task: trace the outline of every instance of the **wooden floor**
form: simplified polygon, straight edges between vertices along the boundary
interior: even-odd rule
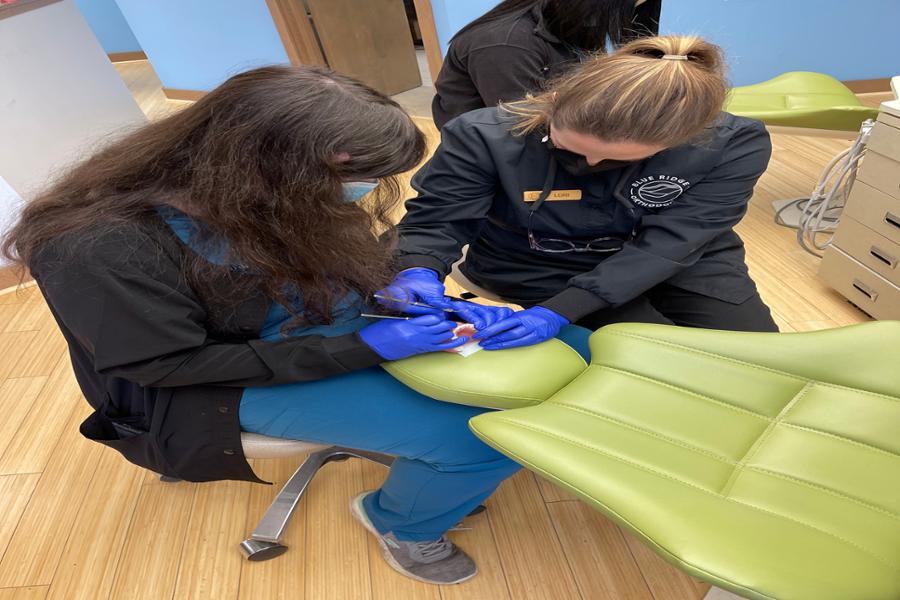
[[[355,460],[326,466],[314,482],[291,525],[286,541],[291,551],[270,563],[246,563],[236,546],[249,533],[278,488],[241,483],[164,484],[110,450],[82,439],[77,425],[90,412],[73,379],[64,343],[35,287],[0,298],[0,600],[160,599],[453,600],[688,600],[701,598],[708,587],[678,572],[607,519],[526,471],[507,481],[487,503],[488,512],[465,521],[470,530],[454,533],[453,539],[476,558],[481,573],[469,583],[447,588],[430,587],[400,576],[386,566],[373,539],[350,518],[347,502],[357,491],[377,487],[386,473],[382,468]],[[770,201],[807,194],[823,166],[846,142],[778,136],[771,166],[759,185],[749,213],[738,229],[746,240],[751,271],[784,331],[805,331],[859,322],[867,317],[815,279],[817,260],[796,247],[792,232],[773,225]],[[151,70],[139,62],[118,66],[146,110],[156,117],[180,106],[163,98]],[[260,477],[282,484],[301,460],[255,461]]]

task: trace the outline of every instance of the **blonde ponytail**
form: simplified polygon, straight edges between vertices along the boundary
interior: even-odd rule
[[[523,134],[544,130],[550,125],[591,135],[606,141],[631,141],[668,147],[685,142],[696,136],[717,117],[724,103],[728,87],[724,75],[724,59],[720,48],[695,36],[662,36],[637,39],[611,54],[597,56],[551,84],[546,91],[517,102],[502,104],[501,108],[519,119],[513,131]]]

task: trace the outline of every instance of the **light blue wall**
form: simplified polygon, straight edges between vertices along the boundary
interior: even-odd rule
[[[232,75],[262,65],[285,63],[289,60],[264,0],[117,0],[121,10],[162,82],[163,87],[192,90],[211,90]]]
[[[790,70],[808,70],[826,73],[843,80],[884,78],[900,74],[900,0],[662,0],[661,33],[696,33],[724,47],[730,64],[730,78],[733,84],[742,85],[759,82]],[[499,0],[432,0],[437,32],[445,53],[447,44],[456,31],[497,4]]]
[[[442,53],[446,55],[448,43],[456,32],[468,23],[485,13],[498,4],[500,0],[431,0],[438,37],[442,47]]]
[[[75,0],[75,3],[104,49],[108,53],[134,52],[142,50],[132,31],[114,0]]]
[[[843,80],[874,79],[900,74],[900,0],[854,0],[850,1],[796,0],[662,0],[661,33],[696,33],[724,47],[730,66],[730,79],[734,85],[744,85],[763,81],[786,71],[803,70],[822,72]]]

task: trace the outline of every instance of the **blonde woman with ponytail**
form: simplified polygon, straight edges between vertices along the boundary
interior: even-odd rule
[[[747,272],[742,241],[733,229],[744,215],[756,182],[767,167],[772,145],[762,123],[721,112],[727,91],[721,49],[696,37],[666,36],[635,40],[609,55],[597,56],[547,87],[544,92],[499,107],[476,110],[454,119],[443,128],[441,146],[412,182],[419,195],[407,203],[408,212],[400,226],[399,263],[404,269],[390,290],[411,300],[442,298],[444,278],[469,246],[461,271],[475,283],[525,310],[507,314],[475,335],[490,350],[527,345],[580,329],[565,326],[575,324],[591,330],[616,322],[645,322],[730,330],[778,331]],[[585,331],[575,334],[583,348]]]

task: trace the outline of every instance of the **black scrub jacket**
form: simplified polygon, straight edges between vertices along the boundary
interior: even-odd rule
[[[539,90],[547,80],[554,79],[579,62],[578,53],[547,30],[540,7],[536,7],[520,15],[504,18],[466,31],[453,39],[435,84],[436,94],[431,108],[435,123],[439,129],[449,120],[468,111],[495,106],[501,101],[512,101],[524,97],[526,93]],[[649,0],[636,8],[633,22],[626,33],[628,37],[657,35],[661,0]]]
[[[680,288],[738,305],[757,291],[745,265],[743,242],[732,229],[744,215],[756,181],[766,169],[771,152],[770,140],[763,123],[723,113],[695,143],[671,148],[630,166],[585,176],[573,176],[560,167],[548,182],[552,158],[542,132],[520,137],[509,132],[514,119],[497,108],[485,108],[460,116],[443,127],[441,144],[432,159],[415,175],[412,184],[420,196],[407,202],[407,213],[400,225],[399,263],[402,268],[417,266],[431,268],[446,277],[466,244],[470,244],[462,271],[476,283],[515,303],[548,307],[573,322],[590,313],[627,302],[663,281]],[[612,254],[586,253],[551,254],[530,249],[526,233],[530,202],[546,185],[554,192],[534,214],[533,229],[538,237],[586,241],[610,235],[624,240],[622,249]]]
[[[222,301],[232,283],[248,276],[244,271],[222,272],[212,288],[222,292],[204,300],[185,280],[180,268],[187,249],[154,212],[142,222],[80,231],[59,237],[42,249],[29,266],[67,342],[76,378],[88,402],[96,410],[81,424],[81,434],[121,452],[129,461],[159,473],[191,481],[230,479],[259,481],[242,454],[238,408],[243,388],[313,380],[376,365],[384,360],[354,333],[331,338],[313,335],[273,341],[259,340],[259,333],[272,302],[258,291],[238,303]]]

